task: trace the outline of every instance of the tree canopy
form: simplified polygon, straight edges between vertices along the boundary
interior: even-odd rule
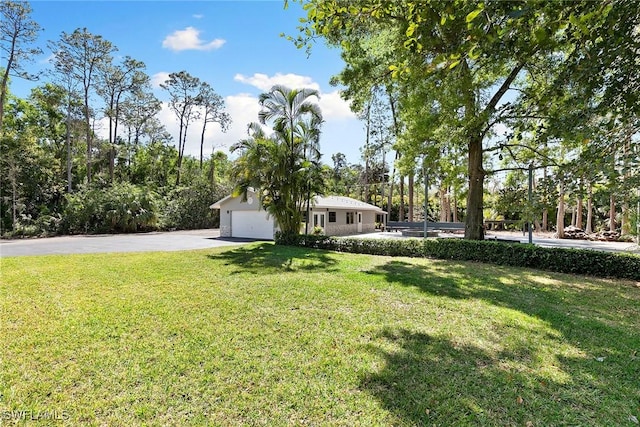
[[[606,107],[609,113],[629,115],[637,114],[637,92],[629,94],[628,89],[638,87],[638,73],[630,73],[638,57],[638,8],[627,0],[559,2],[533,1],[515,3],[500,1],[404,1],[361,0],[346,2],[327,0],[304,2],[307,15],[295,40],[299,47],[310,46],[314,39],[321,38],[330,44],[341,48],[346,67],[335,79],[346,86],[345,96],[357,100],[365,98],[372,87],[383,85],[398,93],[403,149],[410,153],[408,163],[420,155],[429,155],[429,147],[440,145],[458,145],[464,148],[467,161],[468,194],[465,238],[483,239],[483,202],[484,180],[487,174],[485,154],[495,142],[493,133],[498,125],[517,118],[528,124],[550,116],[552,107],[567,102],[583,107],[580,115],[573,116],[585,120],[594,111]],[[543,66],[549,83],[542,89],[538,79]]]
[[[231,172],[237,183],[236,192],[246,199],[248,190],[253,189],[258,195],[262,205],[276,220],[283,233],[299,233],[303,217],[304,206],[312,196],[322,191],[320,159],[318,146],[322,116],[318,105],[310,100],[318,97],[318,92],[311,89],[290,89],[277,84],[268,92],[261,94],[259,98],[261,109],[258,117],[260,122],[249,125],[249,137],[232,146],[232,151],[241,154]],[[270,124],[274,133],[267,135],[260,125]]]

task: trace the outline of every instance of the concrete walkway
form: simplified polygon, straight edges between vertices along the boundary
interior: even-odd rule
[[[58,254],[121,252],[174,251],[212,248],[217,247],[243,244],[253,241],[244,239],[220,239],[218,229],[206,229],[169,232],[158,232],[134,234],[101,235],[64,236],[48,238],[28,239],[0,240],[0,257]]]

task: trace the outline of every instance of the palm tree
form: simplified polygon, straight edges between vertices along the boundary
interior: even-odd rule
[[[296,133],[300,139],[304,148],[305,168],[307,172],[306,216],[305,227],[305,234],[309,234],[310,212],[310,203],[312,188],[312,184],[318,184],[322,187],[322,183],[320,171],[321,168],[320,163],[321,154],[319,150],[320,128],[322,121],[321,117],[314,115],[305,120],[301,120],[297,126]],[[322,188],[315,188],[316,192],[321,192]]]
[[[241,153],[231,172],[237,181],[236,192],[246,198],[247,191],[251,187],[257,192],[263,206],[277,221],[283,233],[299,233],[304,202],[310,198],[311,192],[319,191],[316,169],[320,168],[319,136],[322,119],[319,107],[308,99],[313,96],[318,97],[318,92],[311,89],[289,89],[283,86],[274,86],[270,92],[260,95],[259,101],[262,108],[258,117],[261,124],[270,124],[275,132],[268,137],[258,123],[249,124],[248,138],[235,144],[231,149]]]

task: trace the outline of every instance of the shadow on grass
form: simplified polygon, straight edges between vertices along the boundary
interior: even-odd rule
[[[587,384],[591,375],[597,375],[596,362],[580,359],[565,360],[565,368],[573,371],[574,377],[566,382],[552,380],[529,370],[508,369],[506,355],[493,356],[479,348],[460,344],[438,337],[403,329],[396,331],[385,330],[379,338],[385,345],[369,349],[385,358],[385,366],[381,371],[366,375],[361,379],[360,388],[376,397],[384,407],[397,417],[403,425],[621,425],[628,422],[628,416],[633,409],[632,386],[619,390],[630,393],[625,400],[620,394],[613,401],[604,399],[598,387],[608,387],[612,382],[601,383],[594,388]]]
[[[625,288],[596,279],[589,280],[590,284],[578,276],[563,276],[562,283],[554,281],[548,273],[475,263],[442,262],[440,266],[422,266],[402,261],[392,260],[366,273],[374,275],[382,275],[387,282],[415,287],[428,294],[456,299],[479,299],[496,306],[510,308],[544,321],[571,341],[602,352],[608,350],[613,344],[611,338],[616,337],[616,346],[627,345],[639,349],[640,332],[630,336],[629,332],[635,330],[640,313],[640,291],[634,288]]]
[[[638,326],[640,296],[638,290],[596,280],[584,283],[580,277],[565,276],[567,282],[557,283],[541,272],[539,276],[529,271],[470,263],[444,263],[440,266],[424,266],[392,260],[368,272],[385,278],[388,282],[414,287],[427,294],[461,300],[478,299],[495,306],[515,310],[542,321],[543,329],[513,332],[514,326],[497,322],[510,339],[501,343],[505,348],[493,356],[478,348],[468,347],[446,339],[403,330],[396,332],[383,331],[382,337],[388,344],[372,350],[384,356],[386,363],[383,369],[364,378],[361,386],[404,422],[419,425],[483,424],[520,425],[531,422],[535,425],[619,425],[629,423],[629,416],[640,416],[640,389],[636,386],[640,373],[640,332]],[[557,383],[540,376],[540,370],[531,368],[542,352],[556,360],[553,367],[564,380]],[[570,344],[580,356],[566,357],[559,348]],[[522,370],[504,369],[515,364],[521,366]],[[387,350],[389,344],[400,348],[395,351]]]
[[[335,271],[336,259],[327,252],[304,248],[280,246],[265,242],[254,246],[244,246],[219,253],[208,255],[209,259],[220,261],[229,266],[236,266],[237,268],[232,274],[246,273],[261,274],[305,271],[309,272],[313,271],[328,272]]]

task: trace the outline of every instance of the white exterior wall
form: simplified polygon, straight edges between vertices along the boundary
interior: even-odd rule
[[[362,233],[369,233],[375,231],[375,225],[376,211],[369,211],[349,209],[316,208],[316,212],[325,212],[326,216],[325,231],[325,235],[332,235],[336,236],[358,234],[357,227],[357,212],[362,212]],[[350,224],[346,223],[347,212],[354,212],[354,223]],[[329,222],[329,212],[336,212],[336,222]],[[312,208],[311,214],[312,216],[314,211]]]
[[[347,209],[321,208],[311,208],[311,213],[310,217],[313,218],[313,212],[321,212],[325,214],[325,234],[338,236],[358,234],[357,223],[357,212],[361,212],[362,216],[362,233],[369,233],[375,231],[375,225],[376,215],[379,211],[362,209],[360,210],[355,206]],[[231,212],[236,211],[259,211],[259,202],[257,197],[252,193],[248,193],[253,199],[253,203],[241,202],[241,197],[237,197],[229,198],[220,204],[220,237],[232,237],[232,229]],[[350,224],[346,223],[346,212],[354,212],[354,223]],[[336,212],[336,222],[329,222],[329,212]],[[304,233],[304,223],[301,229],[301,233]],[[312,232],[313,228],[311,225],[309,232]],[[277,231],[278,227],[276,222],[275,228]]]
[[[259,211],[259,201],[255,194],[250,193],[247,195],[253,198],[253,203],[251,204],[241,201],[241,196],[230,198],[221,203],[220,214],[220,237],[232,237],[231,211]]]

